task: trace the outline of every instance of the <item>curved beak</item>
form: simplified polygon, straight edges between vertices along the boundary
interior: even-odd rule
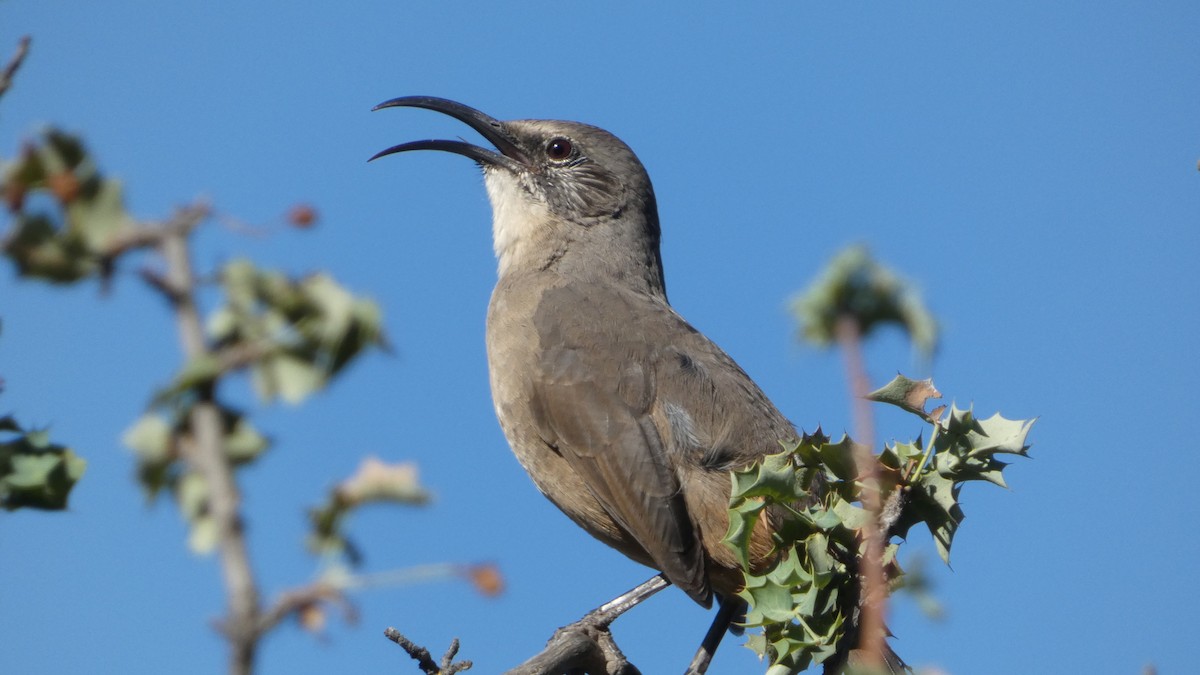
[[[482,165],[500,166],[516,173],[527,165],[527,159],[516,141],[500,121],[466,105],[448,99],[426,96],[408,96],[391,99],[375,106],[372,110],[395,107],[412,107],[433,110],[448,115],[465,123],[494,145],[498,152],[461,141],[443,140],[424,140],[405,143],[393,146],[375,154],[367,161],[371,161],[387,155],[413,150],[438,150],[463,155]]]

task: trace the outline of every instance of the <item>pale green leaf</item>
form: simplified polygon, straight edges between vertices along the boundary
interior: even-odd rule
[[[142,461],[151,462],[157,462],[166,460],[170,452],[172,431],[170,425],[160,415],[149,413],[139,418],[125,433],[122,438],[123,443],[141,457]]]

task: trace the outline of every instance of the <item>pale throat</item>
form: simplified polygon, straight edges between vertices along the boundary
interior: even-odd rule
[[[519,268],[527,255],[537,255],[537,234],[544,231],[552,216],[545,205],[533,200],[520,184],[518,177],[504,169],[489,169],[484,172],[486,190],[493,209],[493,237],[494,251],[498,261],[499,273],[502,277],[507,271]]]

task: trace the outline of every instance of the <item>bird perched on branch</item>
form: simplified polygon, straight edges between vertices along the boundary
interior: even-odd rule
[[[423,140],[392,146],[372,158],[413,150],[438,150],[466,156],[481,166],[493,212],[493,235],[499,273],[487,316],[487,351],[495,412],[512,449],[540,491],[587,532],[636,561],[656,569],[701,605],[710,607],[714,593],[735,608],[743,574],[731,550],[723,544],[731,486],[729,472],[779,450],[779,441],[796,438],[795,429],[739,366],[715,344],[683,319],[668,302],[660,253],[660,227],[653,187],[643,165],[627,145],[603,129],[575,122],[538,120],[499,121],[473,108],[442,98],[411,96],[388,100],[375,108],[414,107],[438,111],[466,123],[494,146],[495,150],[456,140]],[[772,555],[773,518],[766,510],[750,544],[752,566],[765,566]]]

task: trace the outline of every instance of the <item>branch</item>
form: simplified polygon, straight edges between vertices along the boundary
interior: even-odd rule
[[[609,625],[625,612],[671,584],[661,573],[590,612],[578,621],[558,629],[542,651],[514,669],[507,671],[504,675],[559,675],[563,673],[598,675],[640,675],[640,671],[625,658],[616,644],[609,630]],[[450,664],[459,647],[456,638],[440,665],[434,664],[427,649],[414,644],[393,628],[388,628],[385,634],[419,662],[419,666],[426,675],[449,675],[470,667],[471,663]]]
[[[504,675],[552,675],[577,671],[594,675],[640,675],[640,671],[626,659],[616,644],[609,630],[609,625],[625,612],[671,584],[661,573],[587,614],[580,620],[556,630],[544,650]]]
[[[854,459],[861,486],[861,497],[864,510],[869,514],[862,529],[865,550],[859,571],[863,581],[858,649],[866,666],[884,666],[886,650],[886,630],[884,622],[887,594],[887,586],[882,563],[884,540],[880,531],[880,517],[884,513],[880,497],[880,465],[873,455],[874,439],[873,420],[866,395],[871,391],[862,358],[861,334],[858,320],[851,314],[844,314],[838,318],[835,326],[836,338],[843,351],[852,398],[854,425],[854,437],[859,440],[854,446]]]
[[[211,215],[212,209],[207,203],[202,201],[179,209],[170,219],[164,222],[141,225],[115,236],[108,241],[100,257],[107,259],[113,259],[130,250],[141,248],[161,247],[167,238],[176,237],[186,238],[198,225]],[[187,283],[193,284],[190,278]]]
[[[0,97],[11,87],[13,79],[28,53],[31,41],[31,37],[27,35],[19,38],[17,49],[2,72],[0,72]]]
[[[591,675],[640,675],[640,671],[628,661],[620,651],[607,626],[592,625],[586,618],[575,623],[557,630],[543,651],[516,668],[509,671],[504,675],[554,675],[579,672]]]
[[[215,382],[201,389],[198,399],[191,410],[191,437],[183,453],[191,469],[203,478],[208,488],[208,509],[217,531],[217,545],[228,601],[228,615],[222,623],[222,629],[232,646],[230,673],[249,675],[253,669],[262,620],[259,593],[250,564],[240,511],[240,495],[224,448],[221,415],[214,396]],[[205,356],[209,352],[195,298],[195,283],[188,246],[188,235],[197,222],[198,213],[185,209],[168,223],[156,229],[159,237],[156,243],[167,266],[163,287],[174,311],[184,354],[189,361]]]
[[[450,675],[470,669],[474,664],[469,660],[453,663],[453,659],[457,654],[460,644],[457,638],[453,639],[440,664],[434,662],[429,651],[425,648],[415,644],[394,628],[390,627],[385,630],[385,636],[403,648],[413,659],[418,661],[418,665],[426,675]]]
[[[356,612],[340,588],[330,583],[317,581],[311,584],[287,591],[281,594],[269,608],[261,612],[256,630],[258,636],[264,635],[290,616],[294,614],[298,615],[325,602],[338,605],[343,611],[348,621],[353,621],[356,617]]]

